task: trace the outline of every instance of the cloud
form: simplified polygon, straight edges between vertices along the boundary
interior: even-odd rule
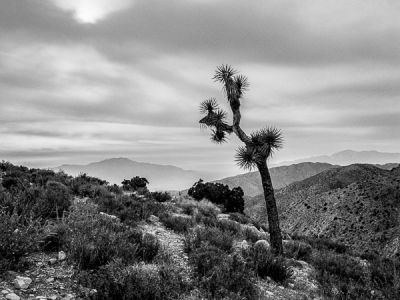
[[[232,135],[229,143],[218,147],[208,142],[208,132],[199,131],[198,103],[206,97],[216,96],[223,107],[227,104],[220,87],[211,79],[214,68],[221,63],[231,63],[249,78],[251,86],[242,103],[243,129],[250,131],[269,124],[282,128],[285,135],[285,148],[273,159],[284,160],[350,148],[374,147],[383,151],[396,151],[400,145],[396,142],[398,123],[396,116],[400,113],[399,90],[400,34],[399,5],[391,1],[256,1],[246,2],[216,1],[96,0],[77,1],[55,0],[3,0],[0,5],[0,110],[0,156],[46,165],[46,159],[79,162],[124,155],[141,160],[180,165],[190,169],[220,167],[229,175],[238,171],[232,160],[237,141]]]

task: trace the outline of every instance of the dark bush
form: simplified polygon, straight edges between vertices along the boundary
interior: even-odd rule
[[[155,191],[157,192],[151,192],[150,197],[154,200],[158,202],[164,202],[171,201],[172,199],[171,195],[167,192],[159,192]]]
[[[0,210],[0,273],[1,273],[7,270],[19,268],[20,264],[21,258],[27,254],[35,251],[39,249],[39,242],[41,234],[41,227],[39,221],[29,220],[25,220],[16,214],[10,215]]]
[[[228,186],[220,183],[204,183],[201,179],[197,182],[189,189],[188,194],[190,196],[197,200],[206,199],[218,205],[223,205],[225,212],[238,212],[243,213],[244,207],[243,191],[240,186],[230,190]]]
[[[300,241],[293,240],[289,240],[288,242],[283,244],[284,248],[284,252],[286,256],[299,260],[303,260],[309,258],[312,252],[312,246],[307,243]]]
[[[269,277],[273,279],[274,281],[279,282],[284,282],[291,277],[293,273],[284,258],[280,256],[276,256],[272,256],[272,255],[262,262],[259,262],[256,266],[256,270],[258,275],[263,278]]]
[[[190,254],[190,261],[194,268],[195,273],[197,277],[197,284],[199,288],[203,293],[207,299],[253,299],[257,298],[257,290],[254,283],[254,275],[249,264],[238,254],[232,256],[228,255],[223,251],[214,246],[207,245],[203,245]]]

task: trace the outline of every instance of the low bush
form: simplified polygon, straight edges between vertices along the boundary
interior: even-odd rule
[[[231,252],[234,238],[229,232],[225,232],[217,227],[202,227],[198,226],[191,230],[185,237],[185,248],[187,252],[191,252],[205,244],[211,245],[221,250],[227,252]]]
[[[248,241],[252,243],[254,243],[258,241],[259,240],[267,240],[269,239],[267,234],[258,230],[253,226],[247,226],[247,225],[243,227],[242,232],[244,238]]]
[[[15,214],[10,215],[0,210],[0,274],[4,271],[12,269],[19,269],[21,266],[21,259],[27,254],[38,250],[41,233],[41,226],[38,221],[21,219],[23,218]]]
[[[99,206],[99,210],[106,213],[118,216],[122,222],[132,225],[142,220],[146,220],[150,215],[155,215],[157,216],[165,212],[165,208],[163,204],[154,201],[146,198],[140,198],[133,195],[129,196],[125,195],[120,195],[116,196],[99,197],[95,199],[96,202]]]
[[[154,201],[163,203],[164,202],[171,201],[172,199],[171,195],[167,192],[161,192],[155,191],[157,192],[152,192],[151,191],[150,196]]]
[[[223,220],[218,220],[216,224],[217,227],[226,232],[229,232],[230,234],[235,236],[240,234],[241,232],[241,227],[239,223],[231,220],[225,219],[221,219]]]
[[[193,266],[197,279],[196,283],[206,299],[253,299],[257,298],[257,290],[254,281],[254,275],[249,264],[238,254],[230,255],[215,246],[209,245],[203,245],[190,254],[190,262]]]
[[[234,213],[230,213],[229,216],[230,219],[237,222],[241,224],[251,224],[252,222],[251,218],[241,213],[236,212]]]
[[[179,233],[186,232],[194,225],[194,221],[189,217],[182,216],[165,213],[160,215],[160,220],[166,227],[175,231]]]
[[[214,204],[207,200],[196,201],[196,200],[185,198],[181,198],[177,200],[176,205],[182,209],[183,213],[194,216],[194,215],[199,214],[206,217],[216,218],[219,213],[221,212],[219,208]]]
[[[75,262],[80,269],[96,269],[107,264],[114,259],[120,259],[125,263],[131,263],[141,259],[149,261],[157,254],[159,244],[153,236],[144,235],[140,232],[117,221],[105,215],[98,214],[95,206],[89,203],[81,203],[76,205],[65,221],[70,228],[71,232],[68,242],[68,249],[70,258]]]
[[[293,272],[288,265],[284,257],[279,256],[275,256],[271,255],[264,258],[266,260],[258,261],[255,267],[258,275],[263,278],[269,277],[273,279],[274,281],[282,283],[289,279],[292,276]]]
[[[283,244],[285,256],[299,260],[301,260],[308,259],[310,256],[312,252],[312,246],[307,243],[300,241],[294,240],[290,240]]]
[[[133,299],[156,300],[161,300],[165,299],[169,300],[178,299],[189,290],[188,284],[184,282],[181,276],[174,266],[166,264],[158,266],[153,264],[136,264],[127,267],[119,259],[108,264],[95,272],[89,272],[81,271],[78,276],[78,282],[83,285],[98,290],[96,300],[129,300]]]

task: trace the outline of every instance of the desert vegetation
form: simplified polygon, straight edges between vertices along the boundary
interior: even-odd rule
[[[83,299],[261,299],[270,293],[265,286],[276,287],[273,293],[277,299],[294,299],[308,295],[319,295],[334,299],[395,299],[399,297],[399,284],[400,264],[397,258],[383,259],[376,256],[364,256],[351,250],[347,246],[327,239],[307,236],[292,236],[293,240],[284,240],[282,254],[278,255],[271,249],[267,225],[258,222],[238,211],[230,212],[226,211],[226,199],[215,204],[206,198],[186,196],[173,197],[165,192],[150,192],[124,191],[122,186],[111,185],[104,181],[84,174],[74,177],[58,172],[20,167],[4,162],[0,164],[1,173],[0,198],[0,269],[4,281],[9,271],[22,273],[35,267],[28,258],[36,253],[52,253],[61,251],[67,255],[63,267],[71,266],[73,272],[75,297]],[[310,290],[296,290],[296,281],[298,276],[313,283],[317,288]],[[309,269],[307,275],[298,275]]]

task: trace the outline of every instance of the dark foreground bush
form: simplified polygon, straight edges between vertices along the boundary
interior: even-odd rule
[[[0,210],[0,274],[7,270],[14,269],[19,269],[21,266],[21,258],[28,253],[38,250],[41,230],[40,224],[38,221],[28,220],[23,220],[18,216],[16,214],[10,215]]]
[[[156,238],[151,235],[144,235],[139,231],[125,225],[106,215],[97,214],[96,207],[88,203],[83,203],[76,206],[65,221],[71,231],[68,243],[68,250],[70,254],[70,258],[77,264],[80,269],[96,269],[106,264],[115,259],[119,259],[126,264],[135,262],[141,260],[151,261],[158,252],[159,244]]]
[[[283,244],[284,248],[284,252],[287,257],[293,258],[298,260],[302,260],[307,259],[309,258],[312,252],[312,247],[307,243],[300,241],[293,240],[289,240],[289,241]]]
[[[163,265],[159,266],[150,264],[137,264],[127,267],[119,261],[115,261],[94,272],[90,272],[84,271],[79,273],[78,278],[78,282],[84,286],[96,289],[98,291],[96,300],[161,300],[165,299],[167,300],[180,299],[189,289],[188,285],[183,279],[177,270],[172,265]]]
[[[154,201],[163,203],[164,202],[171,201],[172,197],[171,196],[168,192],[159,192],[155,191],[157,192],[151,192],[150,196]]]
[[[190,262],[193,266],[197,277],[197,284],[203,295],[208,299],[257,299],[257,290],[254,281],[254,274],[249,263],[248,263],[238,254],[230,255],[214,246],[204,245],[190,253]]]

